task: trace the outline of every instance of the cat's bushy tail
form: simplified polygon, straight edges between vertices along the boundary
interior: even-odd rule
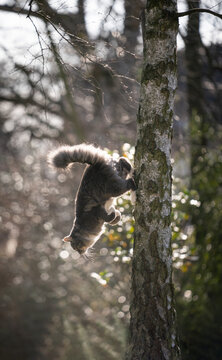
[[[49,153],[48,158],[49,163],[53,166],[57,168],[61,168],[65,169],[69,164],[77,162],[82,163],[86,163],[92,165],[99,164],[97,163],[104,164],[108,162],[109,156],[107,153],[99,148],[92,146],[94,145],[84,144],[85,143],[73,146],[64,145]]]

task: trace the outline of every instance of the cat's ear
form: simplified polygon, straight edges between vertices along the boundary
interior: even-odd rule
[[[72,241],[72,237],[70,236],[66,236],[68,237],[64,237],[63,240],[65,242],[71,242]]]

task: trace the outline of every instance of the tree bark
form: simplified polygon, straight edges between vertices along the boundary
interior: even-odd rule
[[[171,237],[170,219],[171,215],[171,146],[174,93],[176,86],[176,39],[178,24],[175,16],[176,12],[176,0],[162,1],[149,0],[142,18],[144,49],[144,62],[141,83],[141,90],[137,124],[138,128],[135,159],[136,173],[136,179],[138,186],[135,213],[135,235],[134,252],[132,264],[132,289],[131,308],[130,341],[127,359],[166,360],[180,359],[180,353],[177,340],[173,294],[172,274]]]

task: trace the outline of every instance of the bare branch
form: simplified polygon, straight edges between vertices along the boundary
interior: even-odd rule
[[[65,71],[63,62],[57,50],[56,44],[54,42],[52,38],[52,36],[48,28],[47,29],[47,33],[50,41],[51,49],[52,52],[59,70],[60,76],[63,82],[66,93],[66,98],[68,102],[69,106],[70,114],[72,116],[68,117],[73,120],[72,121],[75,127],[75,129],[79,139],[82,140],[85,138],[84,131],[82,127],[80,126],[77,115],[75,109],[72,92],[70,86],[67,75]]]
[[[204,13],[208,13],[212,15],[220,18],[221,19],[222,19],[222,15],[209,9],[195,8],[189,10],[188,11],[182,12],[175,14],[178,16],[176,17],[181,17],[190,15],[194,13],[200,13],[200,12]]]
[[[35,106],[38,109],[40,109],[44,111],[46,110],[50,113],[60,116],[61,116],[60,112],[56,110],[51,106],[47,106],[38,102],[31,97],[23,97],[13,91],[12,92],[14,96],[5,96],[4,94],[0,94],[0,102],[7,102],[11,103],[15,105],[22,105],[26,107],[29,105],[31,106]],[[52,104],[55,105],[56,103]]]
[[[28,17],[32,16],[37,17],[41,19],[42,19],[42,15],[37,12],[33,11],[29,8],[29,10],[16,6],[0,5],[0,11],[2,11],[14,13],[18,14],[25,15]]]

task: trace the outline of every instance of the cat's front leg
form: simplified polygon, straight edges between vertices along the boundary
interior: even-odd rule
[[[121,178],[126,179],[128,175],[132,171],[132,167],[130,163],[126,158],[122,157],[120,157],[118,163],[117,167],[118,173]]]

